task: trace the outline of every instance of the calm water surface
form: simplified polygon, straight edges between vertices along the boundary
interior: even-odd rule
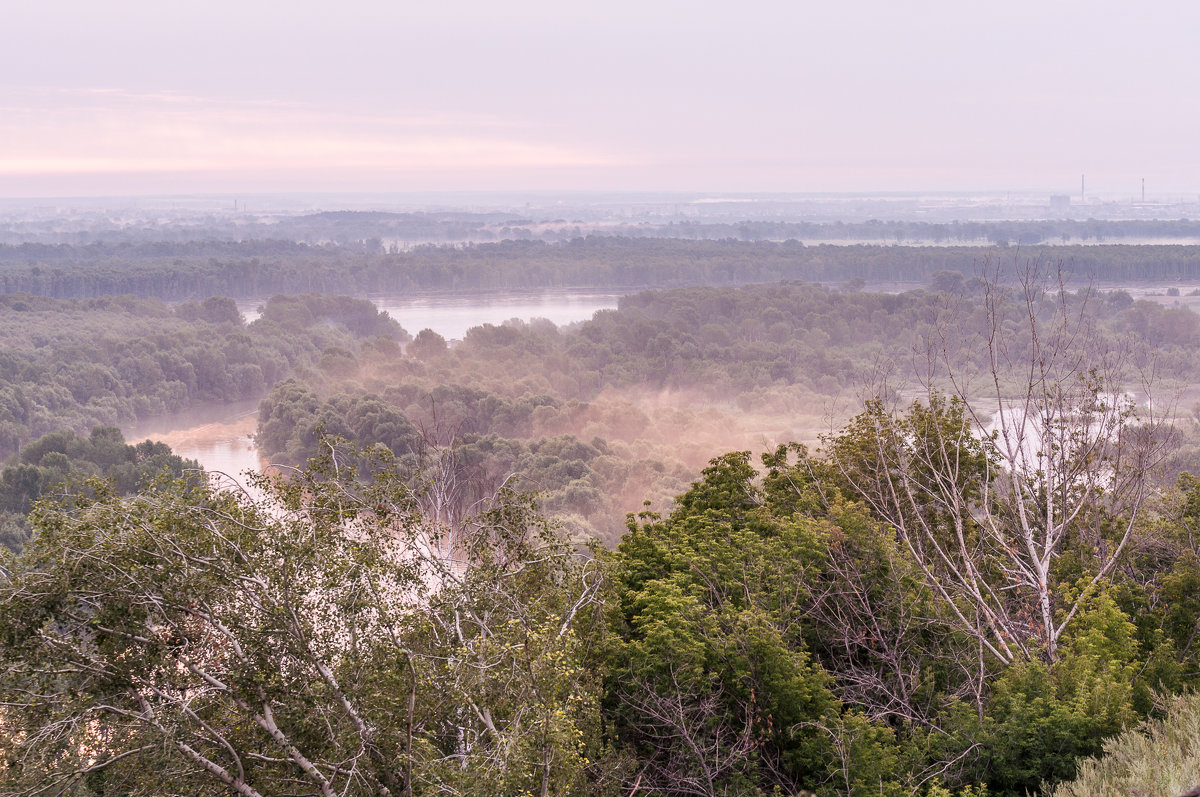
[[[488,323],[497,325],[514,318],[526,321],[535,318],[545,318],[560,326],[590,320],[595,311],[616,308],[619,298],[626,292],[585,292],[562,290],[554,291],[510,292],[484,295],[458,294],[375,294],[366,296],[413,335],[425,328],[431,329],[449,340],[462,339],[471,327]],[[249,323],[259,317],[258,310],[264,299],[238,301],[239,308]]]
[[[181,457],[197,460],[208,472],[221,472],[244,482],[243,474],[247,471],[258,471],[261,463],[252,437],[256,430],[258,398],[224,405],[205,406],[126,426],[122,430],[128,443],[135,443],[147,439],[165,442]]]

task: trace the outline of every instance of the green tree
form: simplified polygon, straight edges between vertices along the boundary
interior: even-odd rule
[[[1102,592],[1088,600],[1065,638],[1058,661],[1051,663],[1038,660],[1014,663],[996,678],[980,729],[972,729],[973,721],[956,727],[955,732],[980,744],[982,753],[976,760],[975,777],[987,782],[994,794],[1019,796],[1074,777],[1078,759],[1099,753],[1104,742],[1138,720],[1134,702],[1138,675],[1142,669],[1132,624],[1108,594]]]
[[[831,794],[902,794],[897,777],[895,744],[891,731],[842,706],[832,693],[830,677],[808,652],[803,637],[809,585],[818,581],[827,539],[822,524],[801,517],[776,519],[765,505],[746,451],[716,458],[665,520],[649,515],[631,526],[612,563],[616,595],[611,599],[608,697],[619,739],[644,762],[643,783],[663,794],[748,794],[779,787],[788,793],[807,787]]]
[[[432,522],[422,510],[423,486],[405,481],[384,461],[360,479],[349,456],[331,446],[328,455],[290,480],[264,482],[268,504],[195,484],[173,483],[123,499],[97,483],[93,494],[39,507],[32,518],[38,533],[20,557],[8,563],[0,589],[0,792],[158,795],[169,777],[175,791],[199,794],[301,794],[568,793],[582,789],[596,753],[595,693],[581,667],[579,625],[598,589],[587,568],[521,496],[506,492],[453,530]]]
[[[431,359],[444,353],[448,350],[447,343],[443,336],[430,329],[421,329],[407,347],[407,352],[418,359],[423,360]]]
[[[29,533],[26,515],[36,501],[44,495],[87,489],[86,480],[99,475],[119,494],[130,494],[148,486],[165,472],[179,479],[187,469],[200,470],[197,462],[180,458],[164,443],[147,440],[135,445],[126,444],[120,430],[114,427],[95,427],[89,437],[82,437],[69,430],[50,433],[24,447],[13,462],[0,471],[0,520],[5,530],[0,543],[15,551],[19,551]]]

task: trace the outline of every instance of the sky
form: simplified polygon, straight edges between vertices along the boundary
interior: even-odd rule
[[[701,192],[1046,191],[1077,194],[1084,173],[1091,191],[1136,194],[1144,177],[1148,196],[1200,192],[1200,63],[1193,38],[1200,25],[1200,3],[1017,0],[993,3],[875,0],[689,0],[506,0],[339,0],[208,0],[197,4],[136,0],[43,0],[9,4],[0,27],[0,197],[316,191],[664,191]]]

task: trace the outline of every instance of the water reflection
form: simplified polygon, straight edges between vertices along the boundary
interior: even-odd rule
[[[256,432],[258,399],[220,405],[210,405],[137,423],[121,429],[128,443],[135,443],[145,439],[152,439],[166,443],[181,457],[197,460],[207,471],[225,473],[243,483],[245,471],[257,472],[262,465],[252,436]]]
[[[560,326],[588,320],[600,309],[615,309],[624,291],[592,293],[565,290],[552,291],[511,292],[492,294],[371,294],[366,296],[381,310],[385,311],[413,335],[426,327],[449,339],[462,339],[469,328],[487,323],[500,324],[514,317],[523,320],[545,318]],[[238,300],[238,307],[249,323],[258,318],[263,299]]]

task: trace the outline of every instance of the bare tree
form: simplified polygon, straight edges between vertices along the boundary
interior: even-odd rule
[[[624,704],[637,714],[641,727],[646,764],[638,778],[638,783],[645,775],[648,789],[663,790],[676,795],[696,795],[700,797],[720,797],[728,788],[724,780],[744,769],[756,752],[752,706],[740,706],[741,712],[730,712],[719,683],[705,694],[695,696],[671,671],[666,684],[652,684],[644,681],[624,686],[621,693]],[[738,716],[746,718],[739,724]]]
[[[984,283],[981,319],[960,299],[937,328],[922,379],[925,398],[900,415],[876,398],[842,433],[828,438],[826,456],[855,494],[894,529],[931,588],[944,599],[961,630],[975,637],[989,653],[1005,662],[1041,655],[1056,659],[1061,636],[1102,581],[1111,574],[1145,522],[1154,468],[1165,458],[1171,439],[1169,414],[1156,402],[1146,370],[1135,368],[1129,351],[1107,339],[1093,322],[1090,291],[1073,293],[1034,264],[1019,271],[1014,291],[1000,285],[995,270]],[[1084,561],[1082,581],[1058,577],[1055,563],[1068,547]]]

